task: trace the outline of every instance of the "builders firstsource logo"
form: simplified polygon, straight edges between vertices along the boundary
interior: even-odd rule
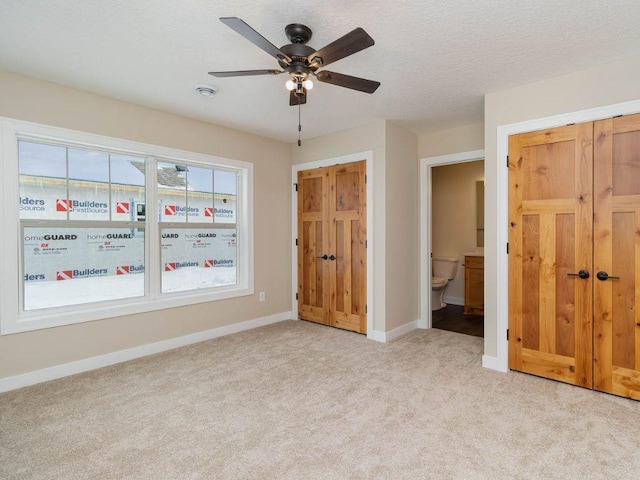
[[[107,269],[87,268],[88,269],[77,270],[79,269],[60,271],[56,271],[56,280],[58,281],[69,280],[77,278],[83,278],[101,276],[105,276],[109,273]]]
[[[216,216],[225,218],[229,218],[233,217],[233,210],[226,208],[217,208],[216,206],[215,210],[214,208]]]
[[[108,213],[108,207],[107,203],[101,202],[96,202],[91,200],[79,201],[81,200],[63,199],[56,199],[56,212],[63,212],[86,213]]]
[[[168,262],[164,264],[164,271],[167,272],[174,271],[181,268],[191,267],[195,267],[199,266],[199,262]]]
[[[116,202],[116,213],[119,214],[129,214],[130,212],[130,203],[128,202]]]
[[[201,209],[194,207],[186,207],[178,205],[165,205],[163,210],[165,216],[183,216],[187,215],[192,216],[198,216]]]
[[[232,267],[234,263],[232,259],[213,259],[211,260],[205,260],[204,263],[204,267],[206,268],[223,267]]]
[[[45,280],[45,274],[43,273],[34,274],[26,273],[24,276],[24,281],[34,281]]]
[[[26,211],[45,211],[45,199],[37,199],[26,197],[19,197],[20,210]]]
[[[116,275],[125,275],[139,273],[143,273],[144,271],[144,265],[137,265],[139,266],[132,265],[129,265],[125,266],[117,266],[116,269]]]

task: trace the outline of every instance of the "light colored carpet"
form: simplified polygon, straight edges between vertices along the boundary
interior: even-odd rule
[[[481,368],[482,339],[438,330],[417,330],[387,345],[373,342],[359,335],[305,322],[288,321],[0,395],[0,478],[5,479],[554,479],[637,479],[640,475],[640,403],[517,373],[502,374]]]

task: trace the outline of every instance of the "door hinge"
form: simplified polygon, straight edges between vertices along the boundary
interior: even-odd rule
[[[365,304],[365,313],[368,313],[368,306],[369,305]]]
[[[298,300],[298,293],[296,293],[296,300]]]
[[[298,183],[294,183],[295,190],[297,193],[298,189]]]
[[[506,248],[506,253],[509,254],[509,244],[507,241]]]
[[[295,241],[295,245],[298,246],[298,240],[296,237]]]
[[[506,334],[507,342],[509,339],[509,329],[507,329]]]
[[[368,179],[367,180],[367,176],[365,173],[365,185],[367,183]]]
[[[507,168],[509,167],[509,157],[507,154],[506,158]]]
[[[369,241],[365,240],[365,248],[368,248],[368,242]]]

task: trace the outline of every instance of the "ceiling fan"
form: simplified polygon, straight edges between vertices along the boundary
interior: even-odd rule
[[[227,77],[261,75],[276,75],[287,72],[291,78],[285,85],[290,92],[290,106],[298,106],[306,103],[307,91],[312,88],[313,84],[309,78],[312,74],[319,81],[371,94],[380,86],[380,82],[324,70],[318,70],[336,61],[374,45],[374,40],[361,28],[357,28],[319,50],[315,50],[306,44],[312,36],[312,30],[304,25],[295,23],[285,26],[285,33],[291,43],[278,48],[270,42],[240,18],[234,17],[221,17],[220,21],[275,58],[278,62],[282,70],[271,69],[217,72],[209,72],[210,75],[217,77]]]

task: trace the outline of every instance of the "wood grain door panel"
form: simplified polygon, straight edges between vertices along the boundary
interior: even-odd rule
[[[583,269],[591,272],[592,228],[592,126],[574,125],[549,130],[518,135],[510,138],[509,155],[509,243],[510,247],[509,262],[509,365],[512,369],[590,388],[592,384],[592,312],[591,293],[593,278],[584,279],[571,275]]]
[[[357,162],[349,164],[336,166],[330,168],[330,199],[329,203],[331,232],[330,239],[330,248],[337,258],[330,264],[331,298],[330,324],[337,327],[362,333],[366,332],[366,209],[365,162]]]
[[[323,324],[328,324],[327,307],[329,303],[329,290],[327,282],[329,266],[321,257],[328,253],[329,247],[328,216],[328,206],[329,176],[328,171],[317,170],[299,172],[298,177],[298,311],[301,318]]]
[[[595,221],[594,272],[602,271],[615,278],[602,281],[596,279],[594,287],[595,302],[594,311],[594,389],[640,400],[640,114],[594,122],[595,153],[594,162]]]

